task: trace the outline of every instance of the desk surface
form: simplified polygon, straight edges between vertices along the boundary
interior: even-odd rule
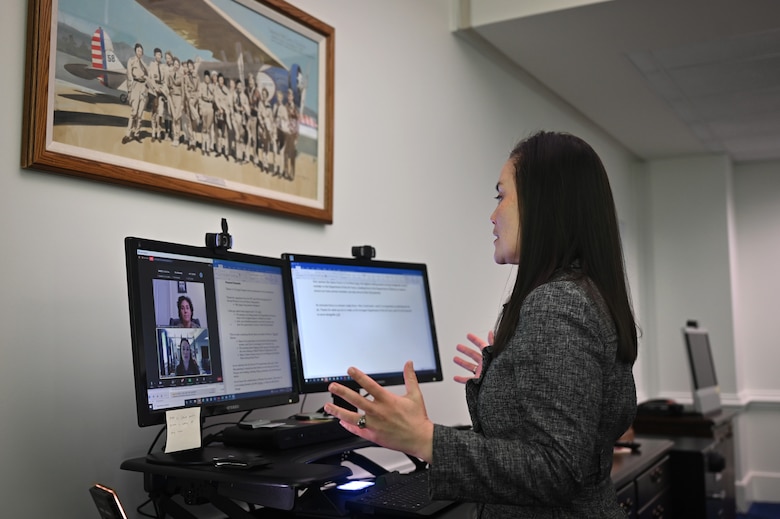
[[[263,455],[274,463],[271,467],[248,470],[219,468],[211,466],[185,466],[150,463],[145,457],[126,460],[121,465],[122,469],[152,475],[183,480],[209,482],[234,489],[240,487],[242,495],[255,496],[267,495],[265,491],[288,489],[288,496],[281,501],[286,504],[283,509],[292,506],[296,489],[346,479],[351,473],[349,468],[336,464],[320,464],[315,461],[356,449],[367,447],[374,444],[358,438],[350,438],[288,451],[262,451]],[[615,454],[611,477],[616,487],[620,487],[632,480],[663,457],[675,445],[671,441],[659,439],[637,438],[640,447],[637,453]],[[474,504],[463,504],[442,514],[441,519],[471,517]],[[246,453],[246,449],[210,447],[225,454],[238,451]],[[255,502],[257,505],[275,506],[270,502]]]

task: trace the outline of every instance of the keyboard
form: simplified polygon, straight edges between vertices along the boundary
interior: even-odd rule
[[[352,511],[367,514],[403,516],[431,516],[456,503],[451,500],[432,500],[430,496],[427,470],[422,470],[406,474],[402,474],[395,472],[378,477],[375,485],[365,492],[349,498],[345,502],[346,507]]]

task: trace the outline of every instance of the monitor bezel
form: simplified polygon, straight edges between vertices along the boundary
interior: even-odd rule
[[[152,410],[148,408],[146,353],[143,343],[144,334],[142,317],[139,310],[141,304],[140,287],[141,279],[137,254],[138,249],[220,260],[243,262],[280,268],[286,316],[285,321],[287,332],[287,345],[290,358],[291,380],[291,390],[267,395],[242,398],[225,402],[201,403],[201,418],[278,406],[299,402],[299,393],[292,324],[290,318],[290,307],[287,295],[290,289],[285,285],[289,279],[286,273],[286,263],[278,258],[254,255],[141,238],[135,237],[125,237],[125,249],[129,308],[137,422],[140,427],[164,424],[166,419],[166,411],[179,408]]]
[[[285,253],[281,256],[287,264],[286,272],[289,277],[286,286],[290,289],[289,296],[294,338],[298,384],[301,394],[309,394],[327,392],[330,381],[306,381],[303,369],[302,355],[299,334],[299,323],[297,314],[292,280],[291,263],[295,261],[348,266],[359,266],[407,270],[413,270],[421,273],[425,290],[425,294],[435,366],[434,370],[416,371],[417,379],[419,383],[439,382],[443,380],[443,372],[436,330],[427,264],[422,263],[380,260],[364,258],[349,258],[345,257],[290,253]],[[382,386],[396,386],[404,384],[403,365],[397,371],[379,374],[366,373]],[[360,386],[353,380],[344,377],[337,382],[354,390],[359,390]]]

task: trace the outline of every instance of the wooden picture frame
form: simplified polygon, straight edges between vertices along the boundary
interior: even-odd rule
[[[334,28],[281,0],[29,0],[23,134],[22,166],[203,199],[325,223],[332,223],[333,178]]]

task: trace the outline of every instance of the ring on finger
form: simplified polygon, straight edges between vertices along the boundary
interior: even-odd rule
[[[361,429],[365,429],[367,426],[366,420],[366,416],[365,415],[361,415],[357,422],[357,426]]]

